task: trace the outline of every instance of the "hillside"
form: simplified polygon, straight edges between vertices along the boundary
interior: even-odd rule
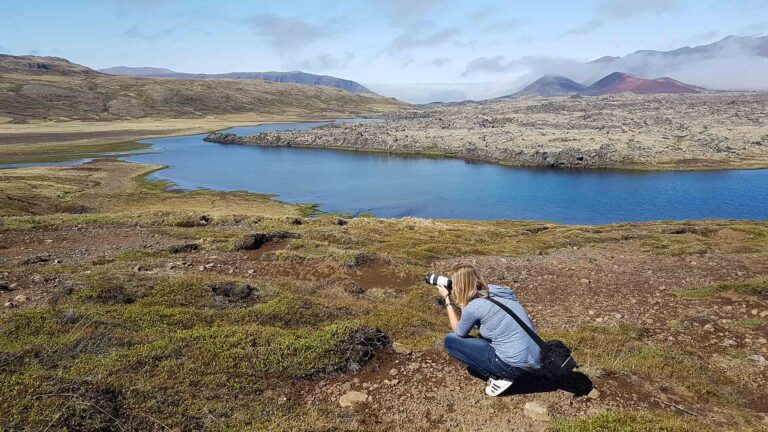
[[[277,72],[236,72],[217,74],[197,74],[176,72],[170,69],[147,67],[130,67],[120,66],[104,69],[100,69],[99,72],[114,75],[142,77],[174,78],[179,79],[247,79],[321,86],[332,87],[354,93],[373,93],[372,91],[357,82],[326,75],[317,75],[299,71]]]
[[[107,75],[60,58],[50,57],[0,55],[0,118],[5,118],[5,122],[23,123],[32,120],[117,120],[143,118],[198,118],[215,115],[244,114],[259,116],[289,115],[311,117],[328,117],[390,111],[407,105],[394,99],[371,94],[352,93],[332,88],[255,80],[209,79],[171,79],[124,77]]]
[[[586,89],[586,86],[563,76],[557,75],[545,75],[535,81],[523,89],[511,95],[501,97],[500,99],[511,98],[525,96],[537,96],[548,97],[568,95],[578,93]]]
[[[631,74],[619,72],[614,72],[596,82],[580,93],[587,95],[601,95],[628,92],[637,94],[686,93],[698,93],[695,87],[666,77],[654,79],[648,79],[636,76]]]

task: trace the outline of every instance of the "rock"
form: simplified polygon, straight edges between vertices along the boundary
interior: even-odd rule
[[[346,219],[340,218],[336,220],[335,219],[334,224],[340,226],[344,226],[348,224],[348,222]]]
[[[147,271],[148,269],[143,265],[136,265],[133,269],[133,271],[138,272]]]
[[[369,401],[369,396],[365,393],[357,391],[349,391],[340,397],[339,401],[340,407],[351,407],[355,405]]]
[[[588,398],[593,399],[599,399],[600,395],[600,393],[596,388],[592,388],[592,389],[587,395]]]
[[[286,239],[296,239],[300,238],[300,235],[296,233],[286,232],[275,232],[273,233],[256,233],[247,235],[239,239],[233,246],[233,250],[253,250],[258,249],[266,243]]]
[[[749,312],[753,315],[758,315],[759,311],[758,309],[753,309]]]
[[[24,295],[19,295],[15,297],[14,297],[13,301],[17,304],[22,304],[27,302],[28,301],[28,297]]]
[[[345,269],[353,269],[359,267],[364,264],[374,260],[378,257],[374,254],[365,252],[362,252],[355,255],[355,256],[344,261],[343,265]]]
[[[50,259],[50,257],[46,255],[37,255],[35,256],[29,257],[21,262],[22,265],[29,265],[48,262]]]
[[[194,252],[199,250],[199,244],[195,243],[183,243],[185,244],[173,245],[169,247],[169,252],[174,254],[183,253],[189,253]]]
[[[395,376],[398,375],[399,372],[398,369],[394,368],[390,370],[389,373],[391,376]]]
[[[210,269],[214,267],[216,265],[213,263],[209,263],[204,266],[205,269]]]
[[[714,326],[710,323],[711,324],[707,324],[702,328],[707,331],[714,332],[715,330]]]
[[[761,355],[752,355],[748,357],[747,358],[747,359],[752,360],[764,365],[767,364],[768,364],[768,360],[767,360]]]
[[[251,269],[249,269],[248,271],[247,269],[247,274],[251,275],[255,273],[255,270]]]
[[[207,285],[215,295],[233,299],[238,299],[243,300],[250,297],[257,297],[259,293],[251,285],[243,283],[233,282],[225,282],[223,283],[211,283]]]
[[[4,303],[4,307],[8,308],[12,308],[15,307],[15,303],[14,305],[13,303],[9,301]]]
[[[79,321],[81,319],[80,318],[79,314],[74,311],[70,310],[66,310],[61,316],[59,320],[59,322],[63,323],[64,324],[73,324]]]
[[[551,416],[549,415],[547,407],[542,403],[538,401],[533,401],[525,404],[523,410],[525,415],[536,421],[547,422],[551,422]]]
[[[392,346],[395,352],[402,355],[409,355],[413,352],[411,350],[402,344],[398,342],[393,342]]]

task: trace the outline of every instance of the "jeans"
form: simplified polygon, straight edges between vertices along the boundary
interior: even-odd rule
[[[506,363],[496,355],[495,350],[487,340],[479,337],[468,337],[462,338],[453,333],[449,333],[446,337],[444,342],[446,350],[454,357],[476,372],[486,377],[502,378],[512,380],[528,372],[526,369],[513,366]]]

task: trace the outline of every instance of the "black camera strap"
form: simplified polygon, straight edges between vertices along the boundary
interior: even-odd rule
[[[545,350],[547,347],[544,340],[531,328],[514,312],[504,304],[493,298],[489,295],[486,299],[499,307],[503,310],[515,320],[521,327],[533,340],[542,350]]]

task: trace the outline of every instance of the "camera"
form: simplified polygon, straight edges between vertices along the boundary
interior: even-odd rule
[[[448,277],[435,274],[427,274],[425,277],[425,282],[432,285],[442,287],[451,292],[452,288],[452,280]]]

